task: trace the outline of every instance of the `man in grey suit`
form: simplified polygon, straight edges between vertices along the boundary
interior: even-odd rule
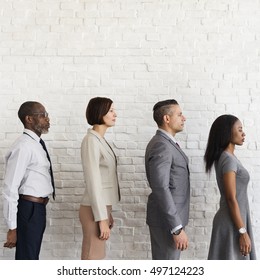
[[[159,128],[156,133],[147,145],[145,156],[145,165],[147,178],[152,191],[148,198],[147,207],[147,217],[146,221],[149,227],[150,233],[152,256],[153,260],[176,260],[180,259],[180,252],[188,248],[188,238],[184,229],[188,222],[189,216],[190,194],[190,184],[188,162],[188,158],[176,142],[175,135],[183,130],[185,119],[180,107],[176,100],[172,99],[158,102],[153,106],[153,117]]]

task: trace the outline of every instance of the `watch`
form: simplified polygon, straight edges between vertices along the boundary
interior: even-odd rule
[[[248,231],[243,227],[239,229],[239,233],[242,234],[244,234]]]
[[[179,235],[181,233],[182,229],[182,228],[178,229],[177,231],[173,232],[173,235]]]

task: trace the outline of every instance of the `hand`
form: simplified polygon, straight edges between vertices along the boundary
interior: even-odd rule
[[[177,249],[182,251],[187,249],[188,247],[188,238],[184,230],[182,229],[181,233],[178,235],[171,235],[173,236],[173,240],[175,243]]]
[[[99,224],[100,233],[99,238],[103,240],[108,240],[110,236],[110,234],[109,221],[107,220],[102,220],[98,222]]]
[[[243,233],[245,234],[240,234],[239,241],[240,251],[243,256],[247,256],[251,251],[251,241],[249,236],[248,233]]]
[[[9,230],[7,233],[7,240],[4,244],[4,247],[10,248],[10,249],[16,246],[17,238],[16,229],[12,229],[14,230]]]

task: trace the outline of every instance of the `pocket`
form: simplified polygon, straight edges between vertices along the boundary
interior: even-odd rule
[[[28,223],[30,221],[34,214],[34,203],[21,199],[18,204],[18,217],[22,223],[23,222],[24,222]]]

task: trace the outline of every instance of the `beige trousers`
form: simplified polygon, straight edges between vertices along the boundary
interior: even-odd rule
[[[79,213],[79,217],[82,227],[83,237],[82,246],[81,259],[84,260],[95,260],[104,259],[106,255],[106,241],[104,240],[99,239],[99,227],[98,222],[95,222],[91,206],[86,206],[80,205]],[[109,217],[110,217],[111,211],[111,206],[107,206],[108,216]]]

